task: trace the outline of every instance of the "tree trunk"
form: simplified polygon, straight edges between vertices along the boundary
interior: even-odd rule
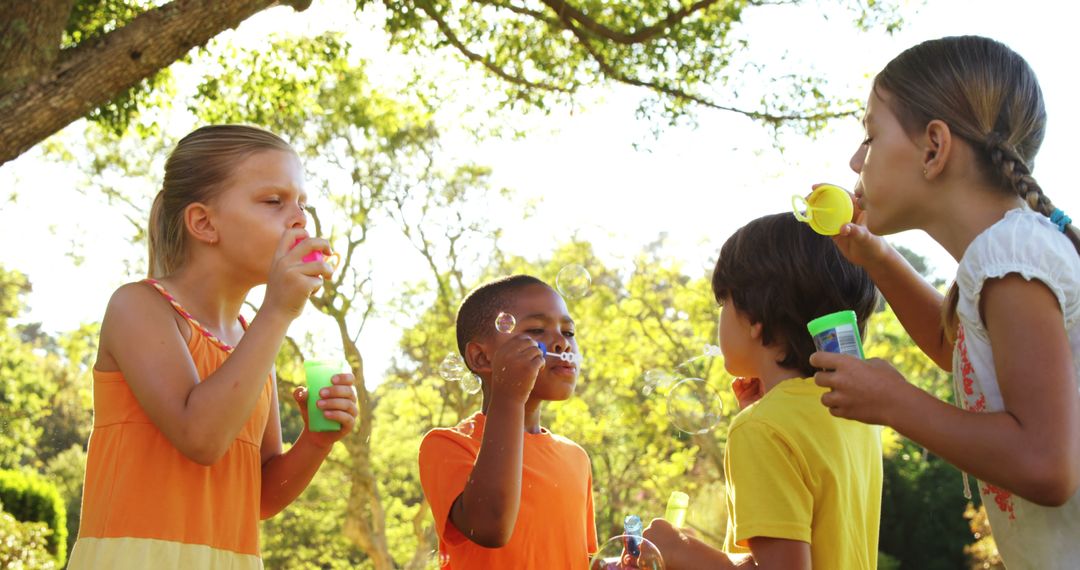
[[[349,472],[350,482],[350,490],[347,502],[344,529],[345,536],[367,554],[372,561],[376,570],[394,570],[395,564],[390,554],[386,538],[385,515],[378,492],[376,480],[371,467],[369,436],[371,432],[371,420],[361,421],[360,428],[346,439],[346,445],[350,455],[351,467]],[[363,414],[371,418],[369,411]]]
[[[346,356],[356,380],[359,413],[358,426],[344,441],[349,454],[350,464],[349,472],[350,486],[343,531],[346,537],[359,547],[372,561],[376,570],[394,570],[395,564],[389,552],[386,536],[386,519],[379,495],[376,478],[372,469],[370,440],[373,428],[373,405],[371,393],[367,390],[363,374],[362,357],[348,331],[343,312],[338,312],[331,308],[330,312],[337,322]]]
[[[1,48],[4,84],[14,86],[13,90],[0,94],[0,165],[15,158],[42,140],[137,84],[227,29],[234,28],[250,16],[274,5],[287,4],[298,10],[306,9],[312,0],[177,0],[141,14],[128,24],[101,37],[56,54],[61,38],[55,27],[55,9],[66,3],[67,10],[62,19],[65,24],[72,0],[50,0],[47,19],[54,25],[36,24],[19,15],[28,9],[18,8],[13,10],[8,6],[34,6],[39,3],[22,0],[1,0],[4,7],[1,24],[6,44],[9,29],[28,27],[27,39],[43,42],[24,51],[13,45]],[[39,67],[36,63],[51,55],[50,65]],[[33,65],[37,73],[27,76],[26,65]]]
[[[424,570],[429,568],[430,556],[431,552],[438,549],[438,541],[432,528],[427,527],[425,523],[430,516],[429,511],[429,504],[425,497],[421,501],[417,512],[412,521],[413,533],[417,540],[417,546],[413,556],[406,566],[405,570]],[[446,566],[440,562],[439,567]]]
[[[59,54],[62,35],[75,0],[42,0],[35,2],[23,0],[0,0],[0,14],[4,14],[0,22],[0,94],[8,93],[23,86],[43,69],[51,67]]]

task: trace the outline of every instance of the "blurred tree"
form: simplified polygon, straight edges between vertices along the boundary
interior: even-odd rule
[[[999,554],[993,537],[990,532],[990,526],[985,509],[981,504],[977,510],[973,505],[969,504],[964,514],[965,519],[969,520],[971,532],[976,540],[973,544],[964,547],[964,551],[968,556],[970,570],[1004,570],[1005,566]]]
[[[641,87],[652,93],[642,108],[672,121],[686,114],[694,104],[739,113],[776,127],[789,123],[804,131],[816,131],[830,118],[855,112],[857,101],[833,101],[824,90],[825,82],[808,74],[763,78],[758,63],[737,58],[750,43],[733,32],[748,10],[763,10],[800,1],[666,0],[579,0],[486,0],[467,2],[460,0],[356,0],[356,13],[378,4],[390,42],[401,50],[420,54],[448,50],[468,65],[479,67],[501,84],[508,102],[543,108],[567,99],[583,87],[611,81]],[[273,6],[284,5],[303,12],[312,0],[43,0],[35,2],[0,0],[0,164],[12,159],[76,119],[87,116],[120,131],[145,105],[161,103],[147,94],[170,83],[167,68],[220,33]],[[897,1],[854,2],[849,0],[836,3],[853,14],[854,25],[862,29],[879,27],[890,33],[901,25]],[[740,88],[760,97],[755,105],[743,109],[735,99]]]
[[[92,422],[90,367],[96,351],[97,324],[84,325],[73,331],[55,336],[45,334],[37,324],[15,325],[11,323],[26,309],[21,299],[32,288],[23,274],[0,267],[0,469],[43,474],[57,487],[65,507],[67,544],[59,546],[68,552],[77,534],[85,460],[85,449]]]
[[[24,466],[38,464],[37,449],[43,430],[39,418],[47,413],[49,398],[54,389],[44,372],[44,363],[34,352],[33,345],[25,341],[11,321],[19,316],[24,309],[23,296],[30,292],[31,286],[26,276],[16,271],[7,270],[0,266],[0,469],[18,469]]]

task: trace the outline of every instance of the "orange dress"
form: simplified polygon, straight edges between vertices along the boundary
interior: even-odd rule
[[[222,458],[210,466],[201,465],[185,457],[146,416],[120,371],[104,372],[94,369],[94,424],[89,443],[79,536],[72,553],[69,568],[153,569],[245,569],[262,567],[258,542],[258,525],[260,518],[261,468],[260,448],[270,410],[273,381],[268,377],[255,410]],[[201,381],[217,370],[228,356],[230,347],[213,342],[204,329],[173,301],[175,308],[191,322],[193,328],[188,347]],[[172,301],[164,289],[158,290]]]

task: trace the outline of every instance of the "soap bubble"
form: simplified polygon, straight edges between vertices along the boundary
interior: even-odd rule
[[[608,540],[593,557],[590,563],[590,570],[629,570],[633,569],[652,570],[663,570],[664,566],[662,557],[658,548],[650,541],[639,536],[619,535]],[[631,541],[636,542],[636,548],[631,548]],[[632,554],[633,549],[637,551],[636,555]]]
[[[685,370],[685,376],[691,377],[707,375],[707,370],[712,361],[709,359],[723,356],[720,346],[706,343],[701,354],[695,356],[677,365],[675,370]]]
[[[452,382],[460,380],[462,376],[466,371],[466,367],[460,355],[456,353],[448,353],[441,362],[438,368],[438,373],[444,380]]]
[[[698,434],[705,433],[713,429],[723,418],[723,404],[718,393],[703,380],[699,378],[687,378],[677,383],[667,395],[669,421],[679,430],[689,434]]]
[[[445,553],[438,550],[430,551],[428,562],[426,568],[430,570],[438,570],[449,566],[450,562],[450,557],[448,553]]]
[[[678,378],[666,370],[660,369],[650,369],[645,372],[643,377],[644,383],[642,390],[644,395],[649,395],[654,391],[658,389],[665,388],[677,380]]]
[[[462,388],[466,393],[472,395],[480,391],[482,386],[481,379],[476,375],[470,372],[466,372],[460,377]]]
[[[565,298],[574,299],[582,297],[588,294],[591,284],[591,276],[584,266],[576,264],[571,264],[563,267],[556,276],[556,285],[559,291]]]
[[[501,312],[497,315],[495,322],[495,327],[498,332],[507,334],[512,333],[516,326],[516,319],[512,314]]]

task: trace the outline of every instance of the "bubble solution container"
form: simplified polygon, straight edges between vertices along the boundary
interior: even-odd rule
[[[792,197],[792,206],[795,217],[801,221],[809,224],[814,231],[820,234],[828,236],[837,235],[843,225],[852,221],[854,208],[851,197],[847,191],[840,187],[829,184],[819,184],[807,198],[796,195]]]
[[[327,419],[324,414],[322,409],[318,408],[317,403],[320,398],[320,390],[332,385],[331,380],[333,375],[342,373],[344,366],[339,362],[323,360],[306,360],[304,366],[308,396],[307,404],[308,410],[308,427],[311,432],[331,432],[340,430],[341,426],[339,422]]]
[[[317,262],[326,260],[336,270],[337,266],[340,261],[340,256],[335,252],[325,256],[322,251],[315,250],[310,252],[302,258],[303,263]],[[294,248],[306,238],[299,238],[294,243],[290,248],[290,249]]]
[[[829,314],[810,321],[806,326],[818,351],[846,354],[860,358],[865,359],[862,346],[862,342],[855,313],[849,310]]]
[[[673,491],[669,497],[665,512],[664,518],[675,528],[681,528],[685,522],[685,518],[689,503],[689,496],[685,493],[678,491]]]

